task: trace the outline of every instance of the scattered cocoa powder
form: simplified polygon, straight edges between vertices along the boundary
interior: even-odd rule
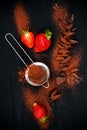
[[[33,103],[37,102],[37,103],[41,105],[45,108],[47,112],[48,118],[45,123],[41,123],[40,121],[36,119],[37,123],[41,126],[42,130],[46,129],[47,130],[50,124],[50,122],[52,114],[52,109],[49,103],[48,98],[44,89],[39,90],[41,91],[38,90],[38,94],[37,92],[36,94],[29,89],[28,88],[24,88],[23,91],[23,98],[26,106],[28,110],[32,112],[33,115]]]
[[[70,13],[69,15],[67,7],[59,5],[57,3],[53,5],[53,13],[52,14],[53,20],[57,27],[60,32],[66,32],[66,30],[69,30],[70,31],[73,25],[74,18],[73,13],[70,17]]]
[[[74,15],[72,14],[70,15],[66,7],[58,5],[59,4],[54,4],[53,9],[52,18],[53,16],[53,21],[55,24],[59,31],[59,36],[58,36],[53,49],[51,57],[51,67],[52,71],[51,75],[54,75],[54,72],[58,73],[58,76],[53,78],[49,80],[49,83],[50,87],[46,89],[42,87],[35,92],[35,91],[30,89],[29,86],[24,86],[23,90],[23,98],[27,109],[33,113],[33,111],[32,107],[34,102],[36,102],[44,106],[47,111],[47,113],[49,116],[49,117],[46,123],[43,124],[37,120],[36,120],[39,125],[40,125],[42,130],[44,129],[48,130],[53,115],[52,108],[50,104],[52,102],[59,99],[62,96],[60,92],[59,94],[59,89],[66,86],[66,85],[70,88],[71,88],[75,87],[78,82],[79,84],[80,79],[79,72],[79,68],[81,60],[81,53],[78,53],[73,56],[71,53],[74,48],[75,44],[77,44],[77,41],[73,39],[73,35],[75,34],[75,29],[73,26],[74,19]],[[15,19],[17,26],[19,34],[22,30],[27,28],[27,22],[30,26],[29,20],[24,9],[21,6],[17,5],[16,8],[20,9],[20,6],[23,12],[24,16],[22,17],[27,17],[24,19],[26,19],[24,23],[22,24],[20,24],[20,20],[17,20],[18,15],[17,12],[20,13],[16,10],[14,10],[14,14],[16,21]],[[24,76],[25,72],[25,68],[23,69],[21,69],[18,74],[19,74],[19,80],[22,84],[26,85],[25,84],[26,81]],[[28,23],[27,21],[28,18]],[[20,19],[22,19],[21,17]],[[73,45],[74,43],[74,47]]]
[[[46,109],[48,117],[49,117],[45,123],[41,123],[40,121],[36,119],[37,122],[40,126],[42,130],[48,130],[48,128],[49,128],[52,121],[53,115],[52,108],[50,104],[52,102],[61,98],[61,93],[58,92],[58,88],[56,83],[56,79],[50,79],[49,82],[50,87],[46,89],[42,87],[41,86],[39,90],[37,87],[37,91],[34,91],[34,87],[33,90],[30,88],[29,83],[28,85],[25,79],[25,72],[26,68],[23,69],[20,69],[18,72],[18,74],[19,78],[18,78],[20,83],[23,85],[23,90],[22,88],[23,94],[23,100],[26,106],[27,110],[32,112],[32,116],[33,114],[33,103],[36,102],[41,105]],[[61,83],[64,83],[64,80],[59,79],[61,80]]]
[[[13,11],[14,19],[15,22],[17,27],[18,33],[21,34],[22,30],[29,30],[30,28],[30,18],[22,2],[18,2],[15,6]]]
[[[18,81],[22,84],[24,84],[26,82],[25,77],[25,72],[26,68],[25,67],[23,68],[18,68]]]

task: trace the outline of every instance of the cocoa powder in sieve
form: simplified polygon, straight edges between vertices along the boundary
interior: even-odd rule
[[[28,76],[31,82],[33,82],[39,84],[43,83],[46,79],[46,72],[44,68],[38,65],[32,65],[30,66],[29,67]]]

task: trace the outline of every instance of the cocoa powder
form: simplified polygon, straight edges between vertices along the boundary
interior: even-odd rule
[[[34,102],[36,102],[44,106],[47,111],[47,113],[49,116],[49,118],[45,124],[40,124],[42,123],[37,120],[37,122],[41,127],[42,129],[46,129],[48,130],[49,124],[50,126],[50,121],[53,114],[52,112],[52,108],[50,104],[51,101],[54,101],[59,99],[62,95],[60,94],[58,94],[59,87],[60,85],[61,89],[63,84],[63,88],[67,85],[70,89],[76,86],[80,79],[80,77],[78,73],[81,60],[81,52],[80,54],[76,53],[74,57],[71,53],[74,48],[73,44],[77,44],[77,41],[73,39],[73,35],[75,34],[75,28],[73,28],[74,17],[72,13],[71,16],[68,12],[67,8],[63,6],[63,7],[57,4],[54,4],[53,7],[52,17],[54,22],[56,26],[59,31],[59,36],[58,36],[53,49],[51,57],[51,67],[50,67],[52,70],[51,76],[52,74],[54,78],[49,80],[51,81],[49,82],[50,86],[48,89],[44,89],[42,86],[40,89],[39,88],[35,94],[35,91],[30,89],[29,86],[24,86],[23,91],[23,99],[27,109],[33,113],[33,111],[32,106]],[[21,6],[19,5],[21,4],[17,5],[14,11],[15,23],[16,21],[17,28],[19,33],[24,29],[26,29],[30,27],[30,20],[23,6]],[[23,84],[25,85],[25,79],[24,75],[25,73],[25,68],[19,71],[19,81]],[[35,73],[37,72],[32,71],[32,73],[31,78],[35,78],[35,80],[41,78]],[[54,72],[58,73],[57,77],[54,77]],[[21,12],[23,13],[23,17],[21,17],[19,12]],[[25,19],[25,22],[24,20],[21,24],[22,19]],[[43,73],[41,73],[42,78],[43,77]]]
[[[30,18],[22,2],[18,2],[15,6],[13,12],[14,20],[17,27],[18,32],[20,35],[22,31],[25,30],[29,30],[30,28]]]
[[[29,78],[32,82],[40,84],[44,82],[46,79],[46,72],[43,68],[43,67],[36,65],[31,65],[30,67],[29,65],[29,70],[28,74]]]

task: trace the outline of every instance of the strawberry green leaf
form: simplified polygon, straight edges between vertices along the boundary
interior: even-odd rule
[[[48,40],[50,40],[52,35],[52,33],[48,28],[45,32],[45,34]]]
[[[48,116],[42,118],[41,117],[40,122],[45,123],[45,122],[48,118]]]
[[[22,29],[21,34],[25,34],[29,32],[28,30],[23,30]]]

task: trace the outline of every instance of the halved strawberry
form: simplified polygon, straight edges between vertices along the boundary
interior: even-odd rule
[[[21,36],[21,41],[29,48],[33,48],[34,44],[34,41],[35,37],[33,32],[28,32],[30,31],[23,30]]]

